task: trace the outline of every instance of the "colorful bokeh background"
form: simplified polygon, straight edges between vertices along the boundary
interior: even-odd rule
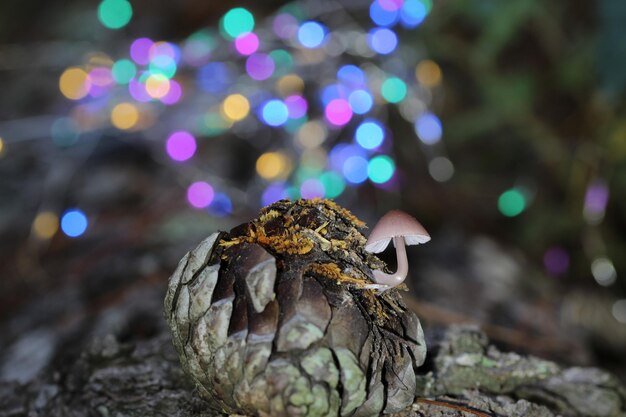
[[[411,266],[407,299],[431,329],[460,322],[481,323],[498,344],[565,362],[604,366],[625,377],[626,367],[626,124],[624,102],[626,86],[626,4],[609,0],[596,2],[375,0],[232,2],[103,0],[98,3],[43,1],[36,7],[11,0],[0,5],[0,272],[0,379],[28,381],[97,332],[150,332],[129,317],[104,320],[129,303],[136,306],[132,317],[160,317],[159,304],[166,279],[183,253],[212,231],[225,230],[253,218],[261,207],[283,198],[332,198],[372,225],[386,210],[401,208],[418,218],[432,234],[432,244],[408,249]],[[90,327],[96,318],[107,322],[95,331]],[[382,255],[393,266],[393,250]]]

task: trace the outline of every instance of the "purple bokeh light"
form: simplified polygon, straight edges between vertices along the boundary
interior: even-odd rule
[[[190,159],[195,154],[196,148],[196,140],[189,132],[183,131],[178,131],[171,134],[168,138],[166,144],[166,149],[169,156],[176,161],[184,161]]]

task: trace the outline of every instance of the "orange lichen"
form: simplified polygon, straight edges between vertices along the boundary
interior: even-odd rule
[[[365,288],[373,283],[367,280],[351,276],[343,272],[337,264],[333,263],[312,263],[306,266],[306,270],[335,281],[338,283],[346,283],[351,284],[358,288]]]

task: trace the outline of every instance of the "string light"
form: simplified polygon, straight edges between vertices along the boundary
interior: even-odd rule
[[[52,238],[58,230],[59,226],[59,219],[57,215],[53,212],[43,211],[45,212],[38,213],[33,222],[32,226],[32,230],[35,236],[39,238],[44,240]]]
[[[139,112],[136,106],[131,103],[119,103],[112,109],[111,114],[111,121],[113,125],[119,129],[125,130],[130,129],[136,126],[139,119]]]
[[[63,232],[66,236],[74,238],[80,236],[84,234],[88,226],[88,221],[87,217],[84,212],[78,209],[69,209],[63,213],[61,220],[61,228]]]
[[[371,150],[379,147],[382,143],[384,139],[384,131],[381,125],[378,121],[371,119],[367,119],[356,128],[355,138],[358,144],[365,149]]]
[[[126,0],[104,0],[99,4],[98,11],[98,17],[101,23],[106,27],[110,29],[119,29],[127,25],[130,21],[133,13],[131,4]]]
[[[89,92],[91,84],[87,73],[83,68],[73,67],[65,70],[60,77],[59,82],[59,87],[62,94],[69,99],[74,100],[78,100],[86,96]]]
[[[245,8],[238,7],[230,10],[222,17],[221,24],[222,34],[229,39],[234,39],[238,36],[244,33],[252,32],[255,25],[255,21],[253,15]]]
[[[321,46],[324,42],[326,35],[326,30],[324,26],[317,22],[312,21],[308,21],[301,24],[299,28],[297,33],[298,39],[301,45],[307,48],[316,48]]]
[[[395,170],[395,163],[389,156],[385,155],[374,156],[369,162],[368,165],[368,176],[371,181],[378,184],[383,184],[390,180],[394,174]]]
[[[381,88],[381,94],[384,99],[390,103],[398,103],[402,101],[406,96],[407,92],[407,88],[406,83],[399,78],[395,77],[389,77],[382,83]]]
[[[187,199],[191,206],[199,209],[208,207],[212,202],[215,196],[214,190],[212,186],[206,182],[202,181],[192,183],[187,190]]]
[[[438,86],[441,82],[442,78],[442,73],[440,68],[438,64],[431,60],[424,60],[419,63],[416,68],[416,80],[427,87],[434,87]]]
[[[291,169],[291,163],[288,157],[284,154],[280,152],[268,152],[261,155],[256,162],[256,169],[258,174],[263,178],[268,180],[281,179],[286,178]]]
[[[195,154],[197,146],[195,139],[189,132],[183,131],[178,131],[171,134],[168,138],[166,144],[166,149],[168,154],[173,160],[181,162],[190,159]]]
[[[432,145],[440,141],[443,133],[442,130],[442,126],[441,122],[437,116],[429,112],[426,112],[419,116],[415,123],[415,131],[419,139],[425,144]]]
[[[503,215],[509,217],[514,217],[522,213],[525,209],[527,204],[526,199],[524,195],[520,190],[514,188],[506,191],[501,194],[498,200],[498,208]]]
[[[249,113],[250,109],[250,105],[248,100],[243,95],[239,94],[234,94],[227,96],[222,105],[222,111],[224,115],[228,118],[233,121],[239,121],[245,118]]]

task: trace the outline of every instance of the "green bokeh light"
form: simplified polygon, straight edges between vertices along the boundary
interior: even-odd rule
[[[508,217],[512,217],[516,216],[520,214],[526,209],[527,203],[525,196],[518,190],[513,188],[508,190],[501,194],[498,200],[498,208],[503,215]]]
[[[202,119],[202,123],[200,123],[200,131],[205,135],[210,137],[213,136],[218,136],[224,132],[230,127],[228,123],[224,120],[220,114],[209,112]]]
[[[371,159],[368,164],[368,175],[371,181],[375,183],[381,184],[389,181],[392,177],[395,171],[395,163],[389,156],[385,155],[379,155]]]
[[[118,29],[127,25],[131,19],[133,12],[131,4],[126,0],[103,0],[98,7],[98,18],[104,26],[110,29]]]
[[[385,100],[391,103],[398,103],[402,101],[406,96],[407,92],[407,88],[406,83],[399,78],[395,77],[390,77],[383,82],[381,86],[381,94]]]
[[[119,84],[128,84],[135,76],[137,71],[134,63],[126,59],[122,59],[115,62],[112,67],[112,75],[115,81]]]
[[[334,172],[325,172],[318,178],[324,187],[326,192],[325,197],[328,198],[335,198],[342,194],[345,189],[345,182],[342,176]]]
[[[253,31],[255,23],[253,15],[249,11],[244,8],[233,8],[226,13],[220,22],[221,24],[222,34],[229,39],[234,39],[240,34]]]
[[[177,70],[177,66],[175,61],[170,57],[166,55],[161,55],[152,59],[149,65],[149,70],[152,75],[159,74],[163,75],[169,79],[171,79],[175,74]]]
[[[285,50],[281,49],[276,49],[269,53],[270,57],[274,60],[276,68],[275,73],[276,76],[284,75],[290,72],[292,68],[294,63],[293,58],[291,54]]]

